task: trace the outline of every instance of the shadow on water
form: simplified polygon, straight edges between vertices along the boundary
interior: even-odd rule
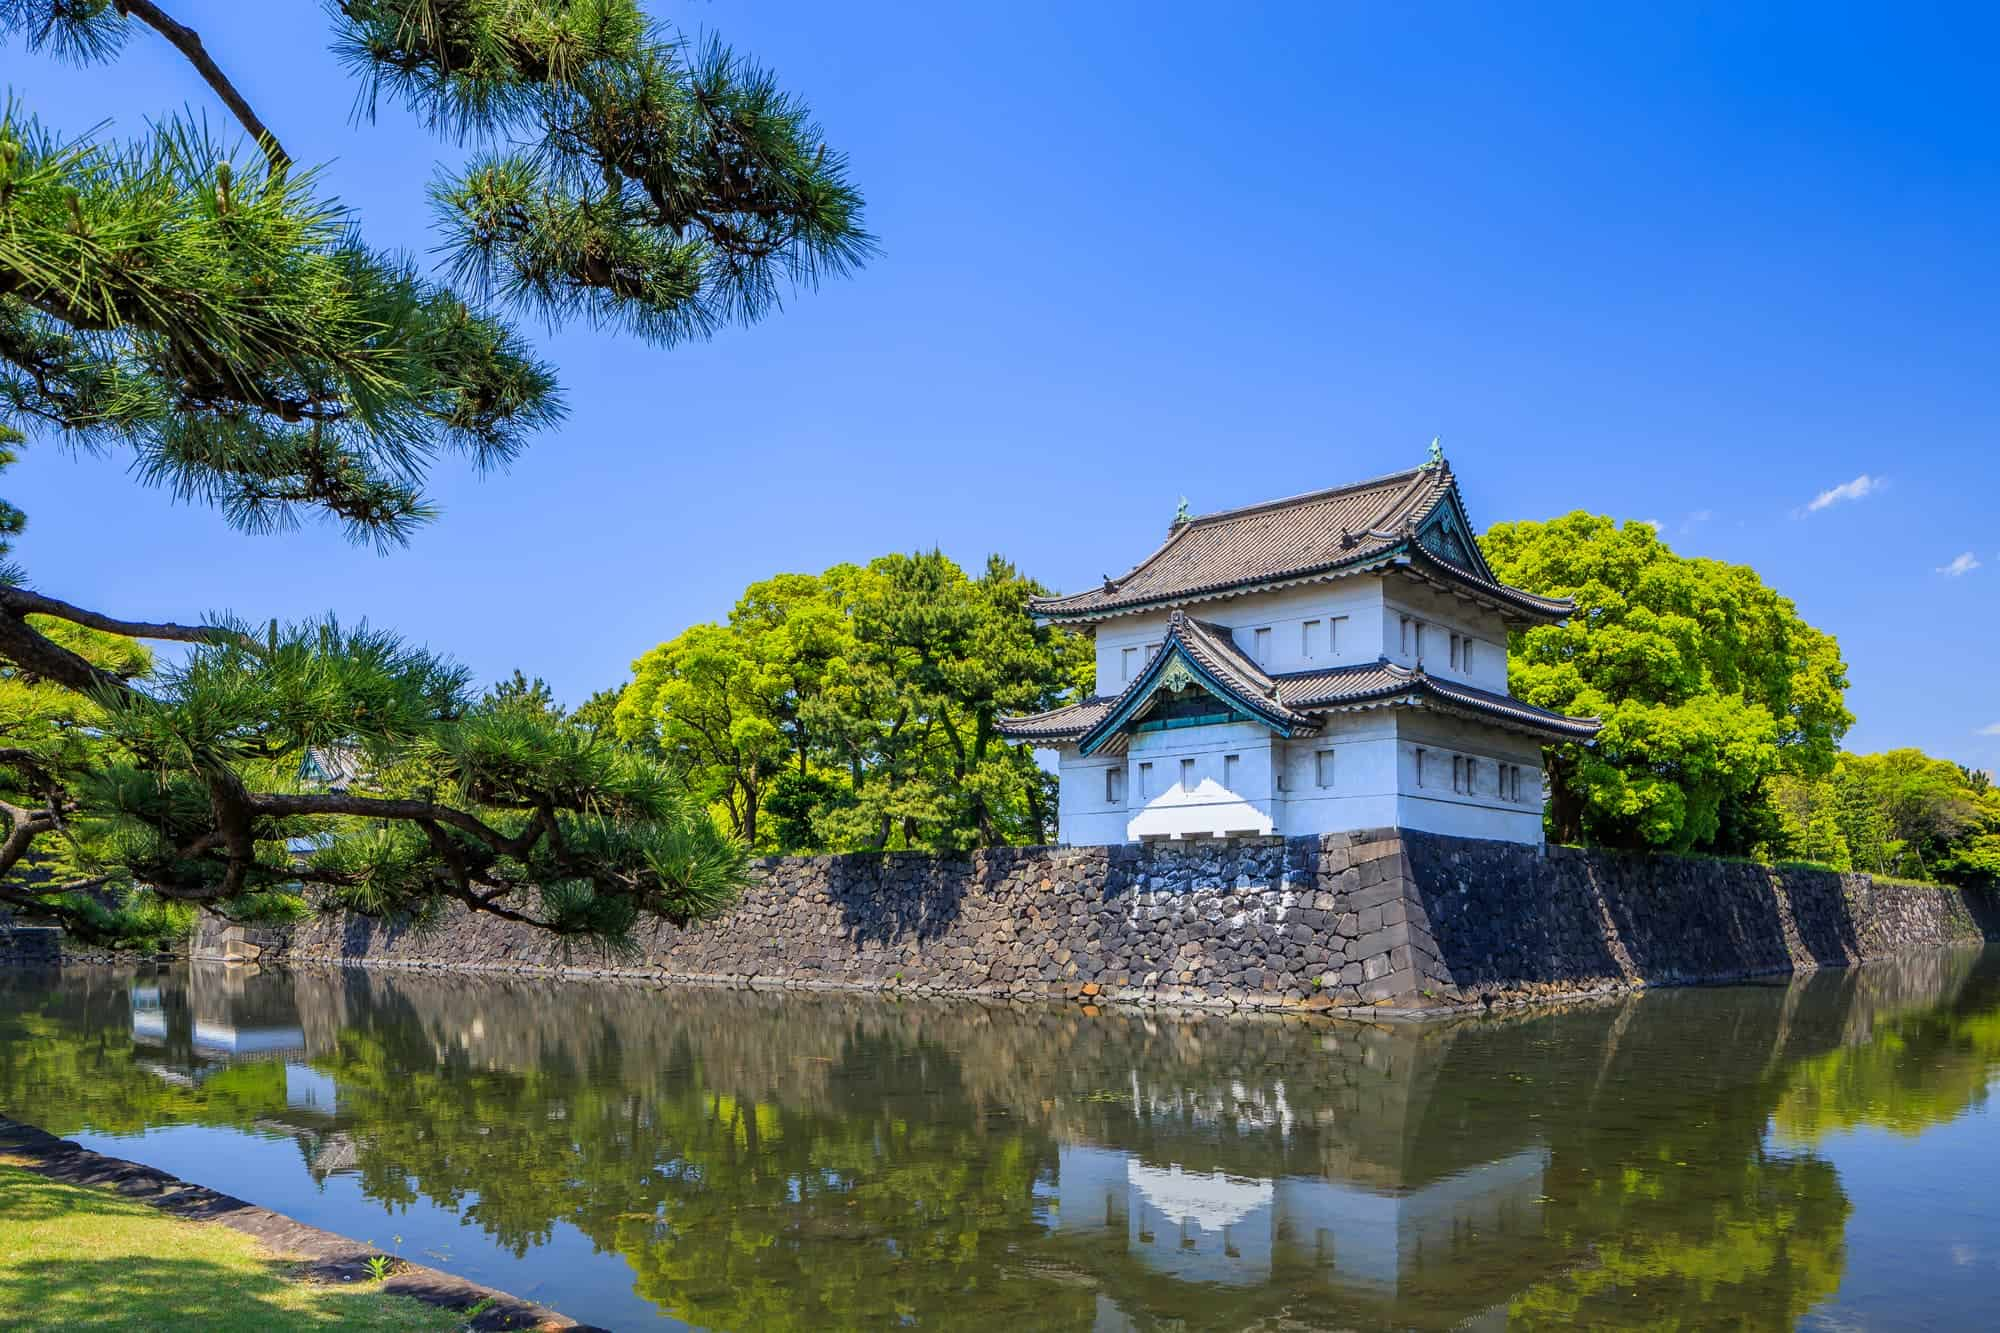
[[[1787,1328],[1841,1285],[1851,1203],[1824,1139],[1861,1123],[1915,1133],[1980,1105],[2000,1058],[2000,953],[1953,952],[1758,986],[1670,991],[1564,1011],[1420,1027],[1083,1011],[1061,1008],[581,985],[352,970],[71,972],[56,983],[0,980],[0,1109],[66,1134],[209,1126],[212,1169],[181,1172],[254,1199],[257,1184],[226,1177],[245,1134],[292,1144],[299,1176],[349,1186],[390,1227],[428,1207],[451,1219],[485,1280],[534,1294],[576,1316],[624,1326],[653,1313],[712,1328],[992,1328],[1162,1329],[1617,1326],[1665,1320]]]

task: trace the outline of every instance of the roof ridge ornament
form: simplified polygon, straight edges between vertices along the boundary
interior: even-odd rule
[[[1170,525],[1170,531],[1191,522],[1188,497],[1181,495],[1176,512]]]
[[[1428,455],[1427,462],[1421,466],[1425,469],[1448,470],[1441,442],[1441,435],[1435,435],[1428,447]]]

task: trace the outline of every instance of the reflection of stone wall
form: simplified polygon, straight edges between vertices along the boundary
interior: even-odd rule
[[[1656,1101],[1697,1110],[1729,1090],[1761,1087],[1775,1070],[1869,1038],[1877,1024],[1949,1003],[1964,990],[1978,955],[1961,949],[1738,991],[1679,990],[1446,1023],[1331,1023],[1298,1016],[1140,1012],[1033,1003],[881,1000],[856,994],[778,994],[743,990],[578,984],[531,978],[473,978],[432,972],[311,967],[268,969],[249,979],[257,1003],[240,1011],[300,1023],[311,1059],[330,1057],[344,1032],[370,1034],[393,1066],[549,1073],[556,1096],[585,1083],[644,1101],[692,1088],[801,1113],[1029,1126],[1062,1142],[1117,1150],[1150,1165],[1254,1176],[1302,1172],[1377,1191],[1418,1189],[1532,1147],[1546,1124],[1594,1123],[1599,1098],[1645,1082],[1648,1068],[1686,1070]],[[1731,1039],[1691,1062],[1686,1043],[1722,1028]],[[205,980],[197,967],[189,988],[197,1004]]]
[[[60,964],[62,949],[62,933],[58,928],[49,927],[11,926],[6,919],[0,919],[0,967],[52,967]]]
[[[919,993],[1065,997],[1204,1006],[1342,1008],[1378,1005],[1425,1008],[1811,969],[1982,936],[1988,906],[1955,891],[1876,884],[1868,878],[1693,859],[1551,849],[1394,831],[1202,845],[998,849],[961,857],[900,854],[765,860],[744,899],[719,919],[683,932],[658,921],[641,926],[632,955],[608,959],[500,920],[456,912],[427,934],[358,919],[325,918],[286,932],[252,932],[245,953],[408,966],[636,976],[661,980]]]

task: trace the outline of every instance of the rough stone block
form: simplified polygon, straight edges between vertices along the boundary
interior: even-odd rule
[[[1379,954],[1386,954],[1395,947],[1408,945],[1410,938],[1408,924],[1384,927],[1372,933],[1359,937],[1350,948],[1351,955],[1367,958]]]
[[[1360,997],[1364,1004],[1381,1004],[1399,1001],[1413,1001],[1418,999],[1418,981],[1413,973],[1402,971],[1389,973],[1369,981],[1360,987]]]

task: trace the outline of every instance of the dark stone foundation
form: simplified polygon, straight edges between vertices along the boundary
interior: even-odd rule
[[[647,922],[629,955],[602,955],[493,918],[455,912],[431,932],[335,916],[276,931],[206,926],[195,952],[244,960],[313,960],[387,966],[628,977],[653,981],[992,996],[1029,996],[1182,1006],[1421,1012],[1840,966],[1901,952],[2000,937],[2000,910],[1981,896],[1949,889],[1875,883],[1870,877],[1701,859],[1591,852],[1383,830],[1302,838],[1100,848],[1003,848],[956,858],[913,853],[763,860],[754,885],[727,914],[689,930]]]

